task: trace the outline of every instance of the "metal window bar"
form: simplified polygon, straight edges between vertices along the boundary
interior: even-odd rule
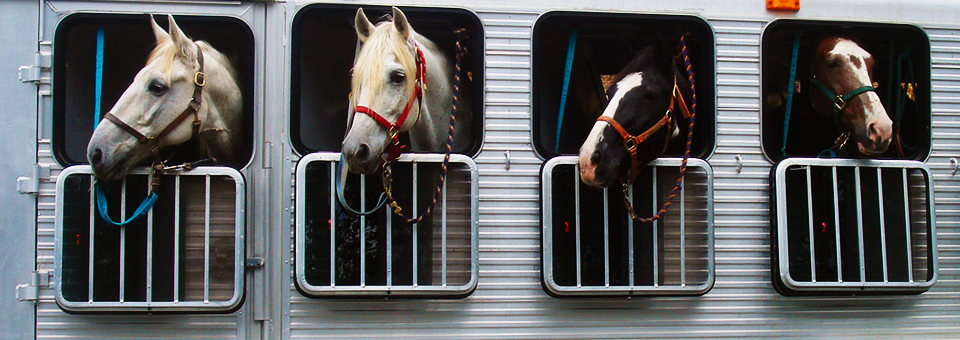
[[[623,295],[696,295],[705,293],[712,287],[714,279],[714,264],[712,193],[712,170],[706,162],[698,159],[690,159],[681,194],[663,219],[649,224],[636,223],[626,215],[618,194],[620,190],[596,189],[584,186],[580,182],[577,156],[561,156],[550,159],[544,166],[541,174],[543,237],[543,271],[545,287],[554,296]],[[641,174],[635,186],[651,184],[653,189],[646,197],[636,197],[634,187],[628,188],[627,193],[635,205],[650,206],[655,213],[662,203],[663,190],[669,191],[675,182],[681,159],[657,159],[648,166],[648,175]],[[637,244],[640,237],[653,244],[654,249],[637,252]],[[573,220],[573,236],[564,232],[562,217]],[[626,229],[627,241],[619,240],[614,231]],[[604,276],[602,280],[585,280],[593,274]],[[602,194],[603,200],[580,199]],[[569,238],[569,244],[564,241],[555,241],[554,237]],[[582,251],[595,245],[597,251]],[[689,271],[706,274],[692,276]],[[592,269],[588,263],[599,263]],[[574,181],[572,188],[564,184]],[[647,209],[638,209],[640,215]],[[573,205],[572,209],[560,208]],[[565,278],[558,282],[558,275]],[[696,184],[688,189],[688,183]],[[696,209],[698,214],[689,214]]]
[[[88,188],[94,184],[90,166],[80,165],[64,169],[58,176],[56,197],[55,270],[56,274],[55,297],[58,305],[65,310],[80,312],[172,312],[195,313],[228,311],[237,307],[242,300],[243,282],[245,187],[242,176],[235,169],[220,167],[202,167],[188,172],[166,174],[161,182],[161,196],[154,208],[140,221],[120,227],[101,222],[96,207],[94,190],[77,191],[75,183],[85,183]],[[65,227],[89,234],[84,266],[88,272],[82,274],[64,267],[64,257],[76,258],[75,250],[65,250]],[[202,232],[203,271],[199,279],[181,271],[190,267],[180,265],[190,251],[181,251],[181,238],[195,231]],[[131,193],[138,192],[128,181],[146,179],[148,192],[152,169],[132,169],[120,186],[119,200],[111,203],[109,210],[118,211],[120,220],[127,218],[126,203],[135,196],[128,197],[128,186]],[[108,248],[120,253],[114,265],[120,280],[95,281],[96,263],[110,263],[109,259],[97,258]],[[108,231],[115,227],[119,236],[116,245],[97,240],[97,228]],[[64,295],[65,285],[85,285],[86,292],[84,296]],[[66,208],[63,203],[86,199],[90,206],[82,209]],[[191,298],[186,290],[202,285],[202,298]],[[203,204],[199,214],[183,209],[189,202]],[[171,249],[162,249],[157,240],[169,238],[172,233]],[[141,260],[127,259],[128,252],[143,252]],[[225,262],[221,258],[213,262],[214,253],[234,255]],[[163,214],[153,211],[163,205],[171,212]],[[116,294],[112,300],[98,291],[112,291]],[[204,178],[199,182],[181,182],[185,178]],[[158,282],[163,284],[162,293],[158,293]],[[137,285],[128,279],[146,282]],[[168,269],[158,272],[158,265]],[[180,225],[184,217],[188,225]],[[64,225],[69,217],[70,225]],[[114,284],[113,288],[102,286]],[[75,225],[79,221],[85,225]]]
[[[652,254],[653,276],[653,287],[660,287],[660,257],[659,244],[660,244],[658,227],[659,227],[660,220],[651,222],[651,234],[653,247]],[[658,198],[657,167],[651,167],[652,176],[651,174],[652,187],[651,212],[656,212],[658,208]]]
[[[892,292],[915,293],[926,291],[937,281],[937,264],[932,181],[929,168],[924,163],[913,161],[801,158],[789,158],[779,163],[774,169],[775,181],[777,228],[777,259],[780,273],[775,278],[791,293],[847,293]],[[817,268],[824,265],[815,255],[814,208],[819,203],[813,197],[818,197],[811,174],[815,168],[827,170],[833,187],[829,189],[834,226],[835,248],[831,265],[836,265],[836,280],[817,277]],[[791,239],[790,229],[800,227],[791,225],[787,210],[803,207],[795,203],[799,196],[806,201],[804,228],[810,228],[805,239]],[[855,254],[860,267],[854,270],[860,277],[856,280],[844,280],[842,254]],[[802,254],[809,262],[810,275],[791,272],[791,254]],[[889,247],[902,246],[907,258],[902,268],[888,258]],[[903,199],[903,217],[885,209],[885,201],[891,199]],[[905,223],[904,240],[896,240],[896,232],[888,235],[887,229],[891,224]],[[844,227],[855,228],[855,245],[849,246],[842,242]],[[917,262],[933,273],[924,280],[918,280],[914,272]],[[805,170],[804,182],[788,182],[788,171]],[[879,242],[879,258],[867,255],[867,242]],[[928,249],[931,255],[917,253],[914,248],[916,239],[924,240],[923,248]],[[896,179],[885,184],[884,169],[898,170],[901,176],[888,176]],[[878,214],[875,225],[865,223],[866,214]],[[864,198],[864,190],[877,190],[877,199]],[[903,273],[905,279],[892,279],[892,272]],[[891,193],[892,188],[903,188],[903,194]],[[877,176],[867,176],[862,171],[870,171]],[[840,217],[849,214],[843,226]],[[854,207],[852,214],[846,207],[851,203]],[[853,176],[843,176],[841,170]],[[918,215],[925,217],[921,220],[913,217]],[[842,198],[850,203],[842,204]],[[807,250],[808,254],[796,253]],[[795,249],[799,245],[802,250]]]
[[[368,216],[357,218],[340,210],[333,185],[338,175],[339,153],[320,152],[306,155],[299,161],[296,172],[295,196],[296,246],[296,282],[301,292],[308,296],[395,296],[424,297],[465,296],[475,289],[478,278],[478,252],[477,205],[478,175],[476,163],[465,155],[451,155],[447,180],[432,216],[415,225],[394,222],[395,215],[387,208]],[[404,154],[394,167],[394,194],[400,201],[404,213],[419,215],[425,205],[417,188],[425,181],[435,182],[437,170],[443,159],[443,154]],[[359,184],[359,193],[352,193],[350,186],[344,189],[347,199],[358,196],[355,208],[369,209],[366,203],[379,197],[379,176],[360,176],[359,180],[349,180],[344,185]],[[361,264],[359,269],[341,269],[348,266],[343,251],[352,243],[344,237],[355,237],[359,242]],[[359,235],[347,235],[337,217],[360,219]],[[331,220],[329,228],[318,228],[313,222],[320,211]],[[315,250],[321,241],[327,245],[321,257]],[[355,275],[361,279],[351,283],[341,277]],[[322,181],[315,181],[318,172],[323,172]],[[370,248],[372,243],[384,242],[376,248]],[[429,194],[432,198],[434,187],[431,183]],[[316,261],[325,261],[321,267]]]

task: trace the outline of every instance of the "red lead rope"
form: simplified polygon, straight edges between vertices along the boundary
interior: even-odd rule
[[[387,129],[389,135],[392,141],[388,148],[386,162],[391,163],[397,160],[400,156],[404,147],[400,145],[399,134],[401,128],[409,115],[414,102],[419,103],[418,115],[422,113],[422,96],[425,91],[427,86],[426,73],[426,65],[423,53],[419,46],[415,44],[416,54],[416,74],[414,91],[397,121],[392,124],[379,114],[369,107],[357,105],[354,111],[366,114],[376,120],[382,126]]]

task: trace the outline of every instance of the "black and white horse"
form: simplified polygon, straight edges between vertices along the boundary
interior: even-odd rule
[[[609,103],[581,147],[579,156],[580,174],[583,183],[598,187],[609,187],[617,178],[625,183],[632,180],[643,166],[663,154],[672,139],[681,134],[679,123],[686,108],[683,97],[690,97],[690,88],[683,73],[677,69],[676,57],[671,46],[662,40],[642,50],[614,79],[614,84],[607,91]]]

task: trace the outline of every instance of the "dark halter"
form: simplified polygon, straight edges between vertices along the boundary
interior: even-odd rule
[[[388,148],[387,156],[384,161],[390,163],[395,161],[399,158],[403,148],[400,144],[399,135],[400,129],[406,120],[415,102],[419,103],[418,116],[422,113],[422,97],[427,88],[426,71],[426,65],[423,53],[417,44],[414,42],[416,75],[414,92],[408,100],[406,105],[396,122],[392,124],[372,109],[368,107],[359,105],[355,107],[355,112],[359,112],[364,113],[376,120],[382,126],[387,129],[388,134],[392,141]]]
[[[822,93],[833,102],[832,113],[835,126],[838,130],[842,131],[842,130],[839,120],[839,115],[845,108],[848,102],[859,95],[871,91],[876,92],[876,88],[872,85],[862,86],[846,93],[842,95],[835,93],[825,86],[822,82],[818,80],[812,66],[811,67],[811,83]]]
[[[623,183],[632,183],[638,174],[640,169],[637,150],[638,146],[648,139],[662,128],[672,126],[672,120],[671,113],[676,111],[677,106],[685,118],[689,119],[690,113],[681,93],[678,86],[675,84],[670,106],[661,119],[651,127],[645,131],[637,135],[632,135],[626,131],[623,127],[612,118],[607,116],[602,116],[598,117],[597,121],[605,122],[614,128],[622,136],[624,147],[630,155],[631,161],[631,167],[630,171],[625,178],[620,178]],[[668,132],[664,145],[665,150],[669,143],[670,135]]]
[[[139,143],[143,143],[148,148],[152,155],[154,161],[151,167],[157,172],[164,170],[165,162],[159,154],[159,141],[165,137],[180,125],[191,113],[194,117],[192,124],[192,133],[191,140],[199,134],[200,122],[198,115],[198,111],[201,105],[202,99],[202,89],[205,84],[203,54],[198,46],[197,53],[197,57],[199,68],[194,77],[194,85],[195,85],[193,97],[186,109],[178,116],[156,135],[152,137],[145,136],[134,128],[124,122],[113,114],[109,112],[104,115],[105,119],[110,121],[137,139]],[[152,185],[155,189],[159,184],[159,176],[154,176]]]

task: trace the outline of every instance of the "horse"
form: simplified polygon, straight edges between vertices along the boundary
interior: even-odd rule
[[[200,156],[215,159],[222,163],[232,163],[240,146],[238,137],[241,127],[242,96],[236,72],[227,58],[204,41],[193,41],[179,28],[172,15],[168,15],[169,31],[162,30],[151,14],[150,20],[157,43],[144,66],[104,118],[111,123],[98,124],[87,146],[87,158],[96,178],[109,182],[125,177],[130,168],[151,155],[154,160],[154,167],[162,167],[165,161],[159,156],[160,149],[181,144],[197,138]]]
[[[851,39],[836,36],[823,39],[817,48],[812,61],[812,87],[817,89],[810,95],[816,118],[825,121],[831,121],[841,134],[833,148],[842,149],[848,138],[854,141],[860,154],[868,156],[883,154],[890,145],[893,133],[892,122],[884,108],[873,84],[872,71],[874,60],[872,55]]]
[[[352,173],[370,174],[377,170],[381,163],[380,155],[386,151],[398,154],[399,150],[388,150],[397,140],[397,133],[408,132],[412,151],[444,152],[449,131],[453,86],[453,64],[448,56],[433,42],[414,31],[403,12],[393,6],[392,17],[373,26],[361,8],[356,11],[355,24],[359,45],[352,73],[348,124],[349,128],[342,143],[342,153],[348,169]],[[460,95],[454,134],[454,150],[461,150],[470,139],[470,116],[469,105],[465,105],[466,91]]]
[[[612,79],[613,85],[607,90],[608,104],[581,146],[579,154],[580,178],[587,185],[604,188],[609,186],[618,179],[625,183],[630,182],[644,165],[662,155],[672,140],[680,135],[679,121],[685,117],[677,115],[686,110],[683,97],[689,97],[689,86],[682,71],[678,70],[673,49],[662,37],[659,42],[645,48]]]

